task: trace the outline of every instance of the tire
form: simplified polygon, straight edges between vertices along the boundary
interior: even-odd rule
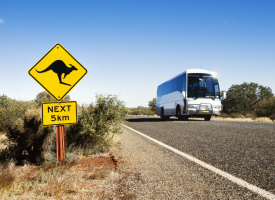
[[[164,120],[169,120],[170,116],[164,116],[164,109],[162,107],[161,112],[161,119]]]
[[[177,113],[178,120],[183,120],[184,121],[188,120],[189,117],[185,115],[181,115],[181,113],[180,108],[178,108],[176,113]]]
[[[162,107],[161,112],[161,119],[164,120],[165,118],[164,113],[164,109]]]
[[[205,121],[210,121],[211,117],[211,114],[210,116],[206,116],[204,117]]]
[[[181,120],[182,116],[181,115],[180,107],[177,107],[176,114],[176,115],[178,118],[178,120]]]
[[[181,118],[183,121],[187,121],[189,118],[190,117],[186,115],[182,115],[184,116],[181,116]]]

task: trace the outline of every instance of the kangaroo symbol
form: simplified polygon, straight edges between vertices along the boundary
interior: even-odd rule
[[[59,79],[60,84],[62,84],[70,86],[72,85],[62,82],[62,78],[61,77],[63,73],[65,74],[63,79],[74,70],[78,70],[77,68],[70,64],[72,66],[71,68],[67,67],[63,61],[61,60],[57,60],[55,61],[48,67],[44,70],[43,71],[39,71],[35,70],[39,73],[43,73],[48,71],[51,70],[57,74]]]

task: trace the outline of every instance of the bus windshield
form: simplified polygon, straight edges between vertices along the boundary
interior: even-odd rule
[[[201,97],[206,98],[210,98],[214,99],[216,98],[220,98],[220,91],[218,81],[218,79],[210,74],[198,73],[192,73],[188,74],[188,97],[191,98],[197,98]]]

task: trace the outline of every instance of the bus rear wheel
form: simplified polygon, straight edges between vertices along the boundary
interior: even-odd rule
[[[205,121],[210,121],[211,117],[211,114],[210,116],[206,116],[204,117]]]

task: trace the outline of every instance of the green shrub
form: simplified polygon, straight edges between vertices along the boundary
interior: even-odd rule
[[[8,98],[1,102],[5,102],[1,104],[0,105],[0,132],[6,132],[8,129],[8,127],[13,127],[17,126],[21,119],[22,120],[24,118],[25,114],[26,111],[29,110],[37,109],[37,105],[35,102],[31,101],[19,101]],[[4,96],[3,94],[2,98]]]
[[[97,151],[102,150],[109,147],[110,142],[115,134],[121,133],[121,129],[120,125],[123,121],[126,116],[127,111],[124,105],[124,102],[120,101],[117,96],[107,95],[108,96],[100,95],[96,95],[96,104],[91,104],[87,106],[82,106],[78,108],[78,124],[72,125],[66,127],[66,140],[68,146],[73,145],[77,147],[87,148],[85,147],[93,148]]]
[[[39,163],[43,161],[43,157],[41,156],[42,150],[42,146],[47,135],[52,132],[52,128],[45,128],[41,126],[41,122],[40,109],[38,109],[36,103],[30,101],[26,102],[14,100],[8,98],[6,102],[0,106],[0,123],[1,131],[6,133],[9,140],[9,144],[8,148],[1,152],[0,157],[1,160],[10,159],[14,159],[17,164],[21,164],[26,161],[33,163]]]
[[[269,97],[271,98],[267,98],[261,101],[258,105],[256,111],[257,116],[260,117],[267,117],[274,118],[275,112],[275,97]]]

